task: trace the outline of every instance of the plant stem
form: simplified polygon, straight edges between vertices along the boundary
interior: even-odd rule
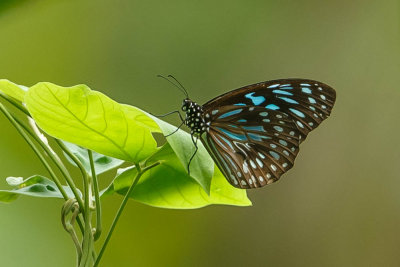
[[[0,109],[3,113],[16,129],[19,133],[33,150],[46,169],[49,173],[52,179],[61,193],[64,199],[68,201],[68,196],[65,191],[53,170],[52,169],[49,164],[43,156],[39,150],[34,144],[27,134],[25,133],[23,129],[13,117],[14,116],[10,114],[2,103],[0,103]]]
[[[74,182],[68,172],[68,171],[59,158],[54,155],[53,153],[45,143],[28,127],[19,119],[15,116],[14,118],[24,129],[43,149],[58,168],[65,179],[70,188],[79,204],[81,212],[82,210],[83,212],[83,203],[76,186]]]
[[[94,165],[93,158],[93,154],[91,150],[88,150],[88,154],[90,162],[92,179],[93,179],[93,186],[95,199],[96,217],[96,226],[94,236],[94,241],[98,240],[100,236],[102,231],[101,210],[101,203],[99,193],[98,181]]]
[[[28,110],[20,103],[18,101],[14,100],[14,98],[8,96],[0,92],[0,96],[14,106],[24,113],[28,116],[30,116],[30,114]]]
[[[80,210],[83,211],[83,204],[82,200],[72,179],[67,170],[59,158],[54,155],[49,147],[28,127],[19,119],[15,116],[11,114],[15,120],[42,148],[50,158],[60,171],[62,174],[74,195],[76,200],[78,201],[79,207]],[[77,221],[80,229],[83,235],[83,225],[81,220],[80,217],[77,217]]]
[[[79,204],[78,204],[76,199],[68,199],[64,204],[61,211],[61,219],[64,229],[70,234],[76,249],[77,257],[77,263],[79,264],[82,254],[82,250],[81,245],[75,231],[74,224],[75,220],[79,214],[80,212]],[[71,219],[67,219],[67,214],[72,213]]]
[[[100,251],[95,263],[94,262],[94,267],[97,267],[100,261],[110,239],[118,221],[122,213],[133,190],[139,181],[141,176],[148,170],[160,164],[160,162],[156,162],[151,165],[146,167],[142,169],[139,164],[136,164],[137,172],[136,176],[124,197],[113,221],[110,229],[107,235],[103,245]]]
[[[84,167],[77,157],[67,149],[63,143],[60,140],[56,139],[55,140],[58,144],[73,161],[77,165],[80,170],[83,179],[84,189],[84,212],[85,228],[83,237],[82,248],[82,256],[81,261],[79,267],[85,267],[89,266],[90,262],[90,255],[92,254],[93,244],[93,238],[91,226],[91,217],[90,200],[91,202],[90,195],[90,186],[89,188],[90,180],[89,182],[90,177],[88,176]]]
[[[74,195],[79,204],[80,211],[83,211],[83,203],[81,198],[71,177],[68,172],[68,171],[59,158],[54,155],[43,141],[28,127],[19,119],[15,116],[10,113],[14,120],[16,120],[21,127],[38,143],[51,159],[58,168],[62,174]],[[29,112],[22,104],[10,97],[0,92],[1,97],[17,108],[29,117],[31,117]],[[83,235],[84,228],[83,230],[83,225],[81,219],[78,214],[78,216],[76,219],[80,229]]]

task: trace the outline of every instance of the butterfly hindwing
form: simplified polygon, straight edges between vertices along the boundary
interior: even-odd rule
[[[260,187],[278,180],[280,176],[292,167],[297,154],[301,133],[297,128],[292,119],[286,114],[279,111],[271,110],[266,111],[265,108],[250,106],[237,106],[232,105],[219,108],[221,112],[215,113],[211,118],[212,123],[209,131],[206,136],[202,140],[208,150],[215,160],[218,166],[232,185],[241,188],[253,188]]]

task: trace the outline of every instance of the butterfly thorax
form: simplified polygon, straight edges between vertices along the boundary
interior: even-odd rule
[[[186,118],[185,116],[184,124],[190,128],[192,134],[196,134],[200,135],[205,132],[209,130],[209,128],[210,122],[205,118],[203,110],[203,107],[197,103],[189,99],[184,99],[182,106],[182,110],[186,113]]]

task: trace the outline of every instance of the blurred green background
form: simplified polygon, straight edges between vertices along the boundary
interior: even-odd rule
[[[49,81],[65,86],[85,83],[95,90],[102,91],[117,101],[134,105],[154,113],[165,113],[180,107],[183,95],[163,80],[156,78],[156,74],[174,74],[189,90],[191,98],[202,103],[224,92],[252,83],[276,78],[299,77],[320,80],[336,88],[338,97],[332,116],[310,135],[302,147],[294,168],[277,183],[265,188],[247,192],[255,205],[247,208],[214,206],[196,210],[164,210],[150,207],[130,201],[103,258],[102,266],[400,266],[400,204],[399,99],[400,68],[399,1],[225,1],[131,1],[125,0],[69,1],[20,1],[1,0],[0,7],[0,77],[29,86],[41,81]],[[75,255],[71,240],[60,224],[61,200],[21,198],[12,204],[0,204],[0,266],[75,266]],[[29,176],[36,173],[47,174],[34,155],[5,118],[0,115],[0,187],[6,188],[4,178],[10,176]],[[121,200],[121,196],[112,196],[103,203],[106,229]],[[110,177],[103,177],[102,186],[106,185]],[[178,123],[174,117],[169,122]]]

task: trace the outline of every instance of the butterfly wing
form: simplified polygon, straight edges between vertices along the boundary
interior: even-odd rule
[[[217,110],[221,107],[229,105],[242,105],[263,107],[267,109],[280,111],[286,114],[293,119],[297,125],[297,127],[302,134],[302,140],[304,140],[308,133],[315,128],[325,119],[329,116],[333,107],[336,97],[336,93],[334,89],[327,85],[318,81],[306,79],[278,79],[259,83],[243,87],[229,92],[215,98],[203,105],[205,112],[210,112]]]
[[[278,180],[280,176],[291,168],[297,155],[299,144],[304,140],[308,133],[320,124],[330,113],[335,101],[335,92],[331,87],[316,81],[300,79],[287,79],[264,82],[248,86],[229,92],[214,99],[203,105],[204,113],[210,120],[210,129],[202,140],[206,147],[229,182],[236,187],[243,188],[252,188],[261,187]]]

